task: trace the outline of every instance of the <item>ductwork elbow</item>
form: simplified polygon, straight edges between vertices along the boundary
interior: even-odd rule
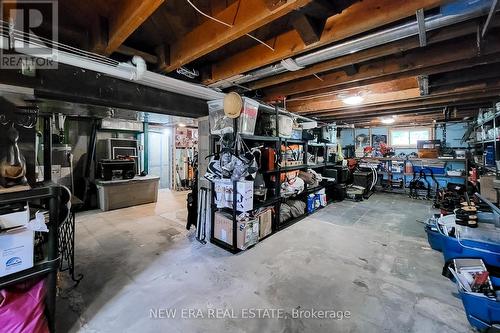
[[[136,70],[133,76],[132,80],[139,80],[143,77],[147,70],[147,66],[145,61],[142,57],[135,55],[132,59],[132,64],[134,64],[136,68]]]

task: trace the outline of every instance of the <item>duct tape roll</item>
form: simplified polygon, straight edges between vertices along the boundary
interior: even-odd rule
[[[241,96],[237,93],[235,92],[229,92],[224,98],[224,112],[227,117],[232,118],[238,118],[240,115],[241,111],[243,107],[243,100]]]

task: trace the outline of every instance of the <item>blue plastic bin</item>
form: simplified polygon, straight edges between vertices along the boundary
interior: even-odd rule
[[[463,304],[468,321],[474,327],[482,331],[487,329],[494,324],[500,324],[500,302],[493,299],[475,295],[471,293],[466,292],[463,288],[459,287],[459,291]],[[498,286],[498,279],[491,279],[494,288]]]
[[[500,267],[500,244],[494,244],[470,240],[461,240],[459,241],[455,238],[443,235],[442,250],[445,262],[449,262],[454,259],[459,258],[478,258],[483,260],[486,264],[491,266]]]
[[[445,173],[445,168],[443,167],[433,167],[417,166],[413,166],[413,170],[417,175],[418,176],[421,170],[424,170],[425,175],[430,179],[431,173],[430,169],[434,175],[444,175]]]
[[[431,248],[437,251],[442,252],[444,239],[446,236],[443,235],[436,230],[433,230],[429,225],[425,226],[425,231],[427,234],[428,241]]]

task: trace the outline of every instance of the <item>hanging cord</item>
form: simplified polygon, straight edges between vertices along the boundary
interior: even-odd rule
[[[186,0],[191,6],[196,11],[200,14],[207,18],[219,23],[227,27],[233,28],[233,25],[226,23],[218,19],[207,14],[202,11],[197,7],[189,0]]]
[[[233,26],[232,24],[229,24],[218,19],[205,13],[199,9],[196,5],[193,4],[191,0],[186,0],[191,6],[194,10],[203,16],[218,23],[230,28],[234,27]],[[263,41],[247,33],[245,35],[253,39],[261,44],[265,46],[274,52],[275,50],[274,48]]]

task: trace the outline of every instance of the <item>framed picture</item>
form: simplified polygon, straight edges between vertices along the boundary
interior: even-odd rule
[[[379,147],[381,143],[387,144],[387,135],[378,135],[372,134],[372,146],[375,148]]]

